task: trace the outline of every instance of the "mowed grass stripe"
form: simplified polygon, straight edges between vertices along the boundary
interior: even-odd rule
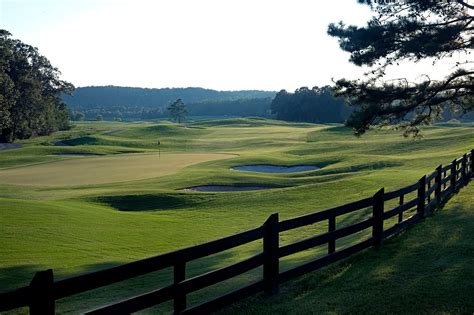
[[[235,155],[214,153],[185,153],[171,154],[141,154],[101,157],[81,157],[38,165],[27,166],[18,168],[0,171],[0,177],[2,181],[14,185],[23,185],[48,187],[65,186],[76,186],[102,184],[147,179],[173,174],[188,166],[208,161],[232,158]]]

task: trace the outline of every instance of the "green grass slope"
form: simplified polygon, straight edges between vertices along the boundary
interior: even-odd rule
[[[224,314],[350,314],[473,314],[474,307],[474,183],[472,182],[449,201],[444,208],[401,234],[386,241],[380,250],[370,249],[340,263],[306,275],[281,287],[281,293],[273,297],[260,296],[251,298],[223,311]]]
[[[240,118],[203,121],[180,125],[164,122],[77,122],[73,129],[48,136],[22,141],[23,148],[0,152],[0,293],[27,284],[36,271],[53,268],[57,279],[97,270],[193,245],[258,226],[272,213],[279,212],[282,219],[325,209],[372,195],[382,186],[389,190],[412,183],[441,163],[446,164],[474,147],[473,126],[467,125],[429,127],[423,130],[424,139],[416,140],[403,138],[399,131],[372,131],[360,138],[354,137],[350,129],[339,126],[291,123],[262,119]],[[67,313],[88,306],[92,307],[152,289],[169,282],[171,271],[166,269],[162,274],[149,276],[128,284],[122,284],[83,296],[58,301],[58,311]],[[227,265],[261,250],[261,244],[250,245],[190,264],[187,273],[191,275]],[[247,164],[272,164],[285,165],[312,164],[320,166],[321,170],[290,174],[269,174],[233,171],[230,167]],[[212,184],[271,186],[275,189],[230,193],[201,193],[180,190],[187,187]],[[259,270],[214,287],[212,294],[204,289],[189,301],[195,301],[199,296],[209,297],[262,275]],[[326,225],[316,225],[282,236],[282,245],[326,230]],[[321,248],[291,256],[282,262],[282,269],[325,251]],[[54,141],[72,144],[68,146],[53,146]],[[347,223],[359,218],[348,216],[343,221]],[[73,154],[94,154],[98,156],[78,156]],[[148,160],[158,155],[158,162]]]

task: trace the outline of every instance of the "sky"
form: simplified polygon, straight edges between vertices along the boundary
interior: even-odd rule
[[[368,7],[358,4],[356,0],[319,1],[313,0],[93,0],[0,0],[0,28],[6,29],[16,38],[36,47],[62,72],[62,79],[69,81],[76,86],[109,85],[157,88],[174,87],[201,87],[222,90],[234,90],[253,89],[277,91],[283,89],[291,91],[303,86],[311,87],[331,84],[331,79],[360,77],[366,70],[348,63],[349,55],[340,50],[336,39],[328,36],[326,32],[329,23],[343,21],[347,24],[364,25],[372,15]],[[417,73],[410,65],[395,70],[395,76],[399,73]],[[429,71],[430,64],[420,65]]]

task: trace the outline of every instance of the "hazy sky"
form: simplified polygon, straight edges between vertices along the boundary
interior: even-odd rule
[[[310,0],[124,0],[0,0],[0,27],[8,30],[17,38],[38,48],[63,74],[63,78],[77,86],[98,85],[138,86],[155,88],[196,86],[224,90],[252,89],[275,90],[286,89],[291,91],[298,87],[330,84],[331,78],[356,77],[362,74],[363,70],[348,63],[349,55],[338,48],[337,40],[326,35],[327,24],[342,20],[348,24],[364,24],[372,14],[367,6],[358,5],[356,0],[319,1]]]

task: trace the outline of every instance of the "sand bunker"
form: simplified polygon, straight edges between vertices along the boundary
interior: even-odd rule
[[[208,192],[239,192],[244,191],[263,190],[275,188],[276,187],[260,186],[240,186],[220,185],[204,185],[200,186],[197,186],[181,189],[185,191]]]
[[[58,141],[54,141],[52,142],[54,146],[71,146],[71,145],[59,140]]]
[[[262,164],[258,165],[250,165],[236,166],[231,168],[232,170],[252,172],[269,173],[292,173],[310,171],[315,170],[319,170],[320,168],[316,166],[312,165],[303,165],[287,166],[283,166],[267,164]]]
[[[83,157],[88,156],[100,156],[100,154],[90,153],[56,153],[52,155],[61,156],[85,156]]]
[[[23,146],[19,144],[7,143],[0,143],[0,151],[2,150],[6,150],[17,149],[22,147]]]

